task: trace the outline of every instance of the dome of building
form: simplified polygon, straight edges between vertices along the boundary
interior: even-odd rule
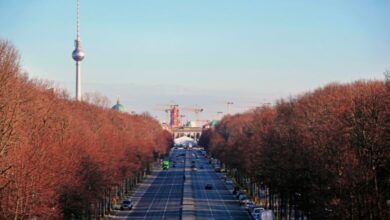
[[[125,107],[121,104],[120,103],[119,99],[117,99],[117,103],[113,106],[112,105],[112,109],[120,112],[125,112]]]

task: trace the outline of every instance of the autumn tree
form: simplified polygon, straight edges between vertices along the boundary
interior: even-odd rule
[[[1,40],[0,45],[0,219],[58,219],[81,218],[91,211],[91,207],[106,199],[107,193],[144,169],[155,159],[156,155],[165,154],[172,141],[171,136],[167,134],[156,120],[145,115],[131,115],[106,108],[105,101],[99,98],[91,98],[90,103],[70,100],[68,95],[44,80],[29,79],[19,72],[18,55],[12,44]]]
[[[349,84],[332,83],[322,88],[284,100],[280,100],[272,107],[258,108],[253,111],[231,116],[224,117],[215,128],[204,133],[200,138],[210,152],[232,168],[238,170],[260,186],[264,183],[271,193],[271,209],[276,195],[283,218],[291,216],[291,208],[304,212],[311,219],[387,219],[389,215],[388,207],[389,195],[389,161],[390,117],[389,102],[390,87],[388,77],[385,82],[377,81],[359,81]]]

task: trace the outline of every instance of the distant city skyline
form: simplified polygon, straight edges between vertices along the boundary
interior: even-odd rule
[[[240,112],[253,106],[309,91],[332,82],[350,82],[361,79],[383,79],[383,72],[390,67],[390,13],[390,2],[385,0],[372,2],[351,0],[343,1],[268,1],[198,0],[178,1],[139,0],[129,1],[123,0],[103,1],[80,0],[81,14],[82,41],[87,57],[83,62],[82,84],[83,92],[98,92],[110,98],[113,105],[118,97],[129,111],[148,112],[164,121],[165,113],[155,110],[160,105],[175,102],[183,107],[200,106],[206,110],[200,114],[202,119],[214,119],[219,111],[227,111],[225,102],[233,100],[232,113]],[[30,1],[26,0],[10,1],[0,0],[0,38],[10,40],[20,52],[23,69],[33,78],[48,79],[65,88],[74,96],[74,63],[71,58],[75,34],[75,0],[43,0]],[[185,112],[192,121],[195,116]]]

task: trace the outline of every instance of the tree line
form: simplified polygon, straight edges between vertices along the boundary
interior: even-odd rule
[[[28,79],[20,68],[18,52],[9,41],[0,40],[0,219],[49,219],[76,218],[90,209],[91,205],[104,198],[104,192],[122,183],[125,179],[135,175],[139,170],[143,169],[160,154],[165,154],[172,141],[170,135],[162,129],[158,122],[148,115],[132,115],[125,113],[121,113],[84,102],[79,102],[68,99],[64,92],[52,88],[42,81]]]
[[[290,209],[302,210],[309,219],[390,219],[390,175],[390,89],[389,72],[386,81],[359,81],[347,84],[332,84],[298,96],[280,100],[271,106],[263,106],[241,114],[225,116],[216,126],[203,133],[199,143],[225,164],[228,170],[236,170],[261,187],[266,186],[270,193],[269,199],[275,197],[279,198],[286,220]],[[274,208],[272,203],[268,203],[269,208]]]

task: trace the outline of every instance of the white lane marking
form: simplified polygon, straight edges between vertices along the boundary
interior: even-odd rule
[[[171,182],[173,183],[166,184],[167,180],[174,180],[176,175],[174,175],[170,178],[168,178],[167,179],[169,170],[167,171],[165,171],[165,175],[163,181],[164,182],[160,184],[159,187],[158,191],[156,192],[150,205],[148,208],[147,212],[145,214],[144,219],[148,219],[145,217],[147,217],[149,213],[159,213],[163,210],[156,210],[152,211],[151,208],[152,208],[156,198],[160,193],[161,189],[164,189],[163,186],[169,185],[171,186],[169,195],[166,202],[167,205],[170,200],[171,191],[173,187],[174,186],[179,185],[181,184],[174,183],[175,181]],[[162,219],[164,219],[164,218],[166,211],[166,207],[165,207]]]
[[[224,208],[229,215],[230,219],[234,219],[233,218],[232,214],[227,207],[226,202],[227,201],[223,200],[220,190],[216,189],[218,188],[216,187],[215,188],[216,192],[217,191],[216,195],[217,194],[221,200],[224,207]],[[215,185],[216,186],[216,182],[215,179],[217,178],[213,178],[211,174],[211,172],[207,172],[210,178],[214,180],[213,181]],[[219,181],[221,180],[216,180]]]
[[[167,175],[168,177],[168,171],[163,171],[165,175],[164,175],[163,179],[163,183],[160,183],[157,192],[156,191],[153,197],[152,201],[148,207],[147,212],[146,210],[144,217],[143,215],[143,219],[147,219],[146,218],[150,212],[151,213],[152,213],[151,208],[152,208],[157,196],[158,195],[159,195],[162,188],[164,188],[161,186],[165,185],[164,183],[168,180]]]
[[[133,203],[133,209],[135,209],[138,205],[139,201],[147,194],[150,194],[146,192],[149,188],[153,183],[153,182],[158,176],[161,171],[162,170],[157,170],[155,171],[154,171],[152,176],[145,181],[145,182],[140,184],[135,191],[133,196],[131,196]],[[136,196],[137,195],[139,196]]]
[[[179,184],[176,184],[172,183],[171,185],[170,183],[170,188],[167,200],[165,206],[163,214],[162,219],[164,219],[167,209],[169,201],[170,201],[173,187],[174,186]],[[177,175],[173,176],[174,177],[170,179],[175,180],[175,176]],[[173,182],[175,182],[174,180]]]
[[[233,212],[242,213],[249,219],[251,219],[251,217],[245,209],[240,205],[237,210],[233,210],[235,211]],[[213,172],[211,173],[216,177],[214,178],[220,180],[220,176],[215,172]],[[237,202],[237,198],[236,200],[232,200],[236,202]],[[229,193],[230,195],[230,191],[228,191]],[[229,201],[231,200],[227,200],[225,201]],[[231,216],[230,212],[229,213]],[[222,199],[222,196],[221,197]]]
[[[209,199],[205,187],[204,189],[205,183],[204,179],[203,178],[200,182],[200,177],[199,179],[200,173],[198,172],[192,172],[192,178],[195,177],[196,181],[200,187],[201,196],[203,194],[204,194],[206,198],[208,210],[210,213],[212,217],[212,219],[215,219],[213,211],[211,208],[210,204],[210,200]],[[195,199],[196,202],[199,199]]]
[[[216,203],[222,202],[222,206],[221,204],[216,204],[216,208],[219,207],[223,207],[223,210],[214,210],[212,214],[227,212],[229,216],[230,219],[234,219],[233,215],[232,214],[238,212],[236,213],[241,213],[248,217],[249,217],[247,213],[240,207],[236,207],[241,209],[234,210],[230,210],[228,206],[227,207],[228,202],[237,202],[237,200],[235,200],[227,199],[229,200],[223,199],[222,192],[226,191],[224,190],[226,189],[217,189],[216,185],[221,185],[223,186],[219,177],[214,171],[214,170],[209,168],[210,166],[207,162],[205,158],[200,159],[206,166],[205,167],[205,171],[202,173],[207,173],[204,177],[209,176],[207,177],[210,177],[205,179],[209,179],[213,182],[213,186],[215,186],[215,194],[220,198],[218,199],[211,199],[206,195],[206,200],[204,199],[197,199],[197,201],[202,202],[207,201],[209,206],[211,200],[214,202],[218,202]],[[207,190],[203,190],[204,193]]]
[[[153,164],[152,172],[143,182],[139,183],[137,187],[131,196],[131,198],[133,202],[133,209],[128,211],[115,211],[112,216],[111,214],[108,218],[109,219],[129,219],[129,216],[134,210],[138,205],[139,202],[146,193],[147,189],[151,186],[153,182],[157,177],[161,171],[162,170],[158,168],[157,169],[155,164]],[[128,215],[119,215],[122,213],[126,213]]]

